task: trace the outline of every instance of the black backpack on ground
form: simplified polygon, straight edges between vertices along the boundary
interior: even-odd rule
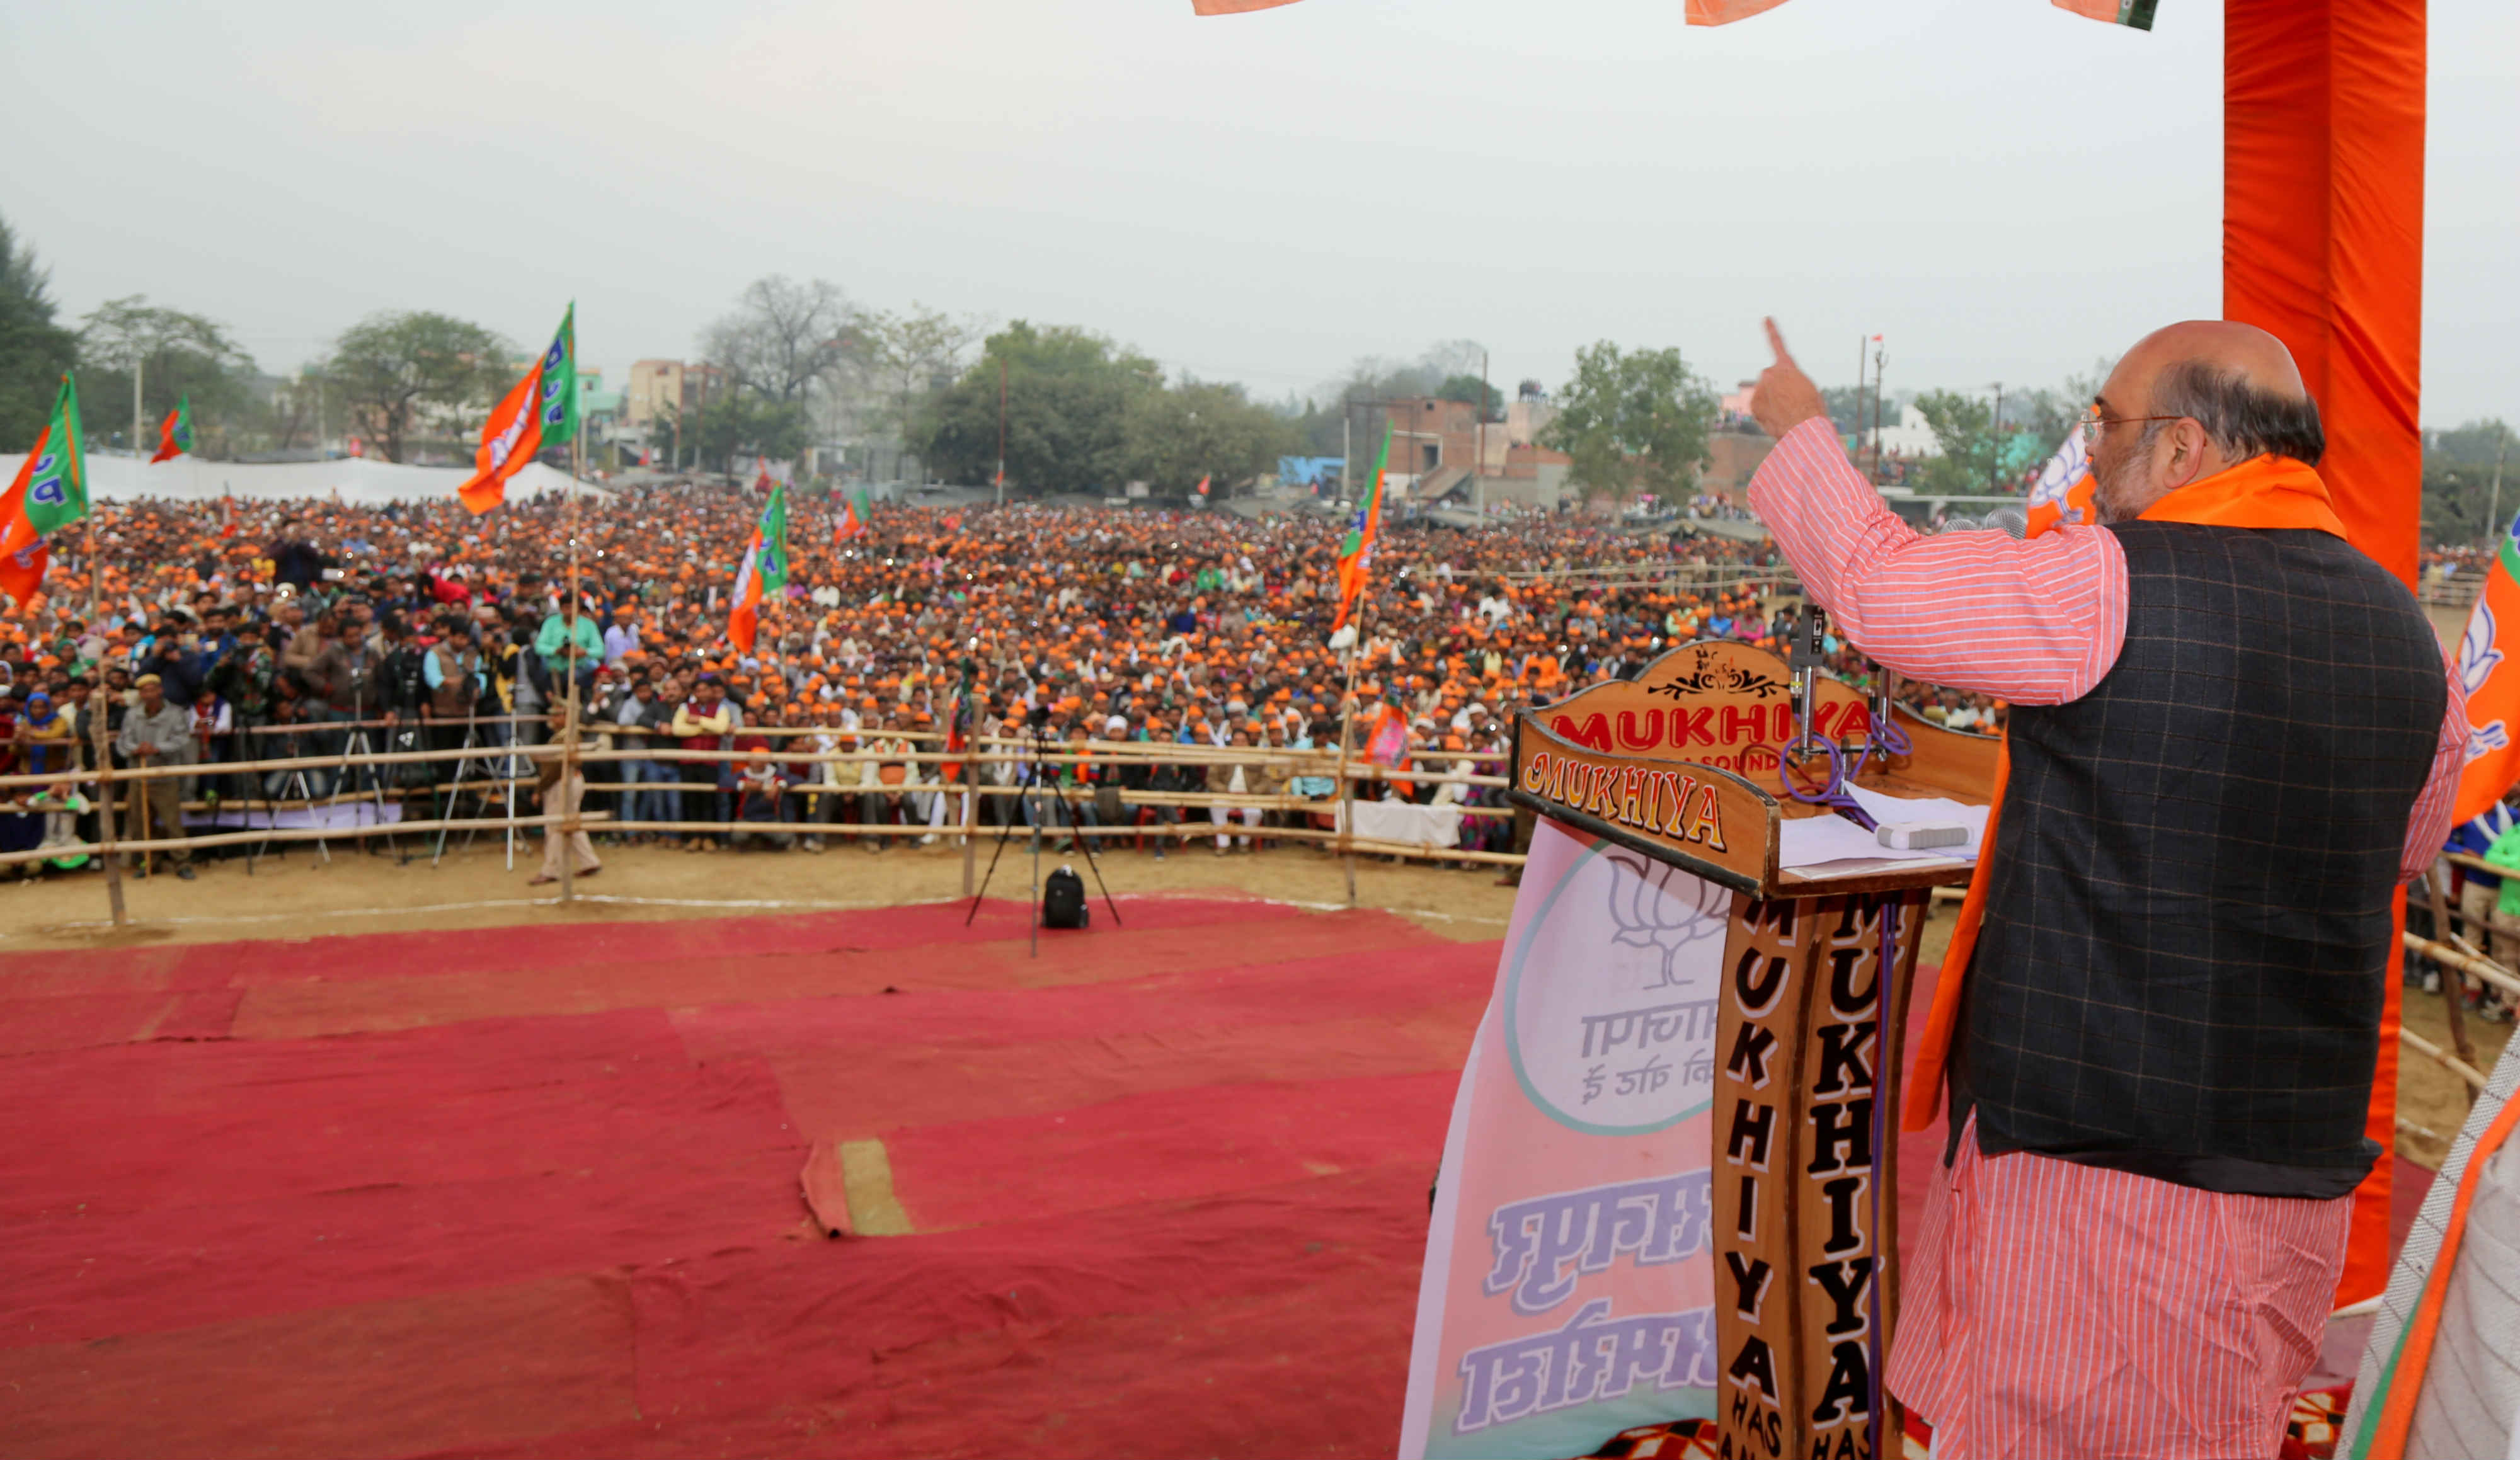
[[[1060,865],[1043,880],[1042,925],[1049,928],[1081,929],[1089,926],[1090,912],[1082,880],[1068,865]]]

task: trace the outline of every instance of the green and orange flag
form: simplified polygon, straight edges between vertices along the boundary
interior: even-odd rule
[[[4,495],[0,493],[0,588],[22,608],[39,592],[48,564],[48,541],[53,533],[85,517],[90,508],[74,377],[65,373],[50,419]]]
[[[2520,780],[2520,518],[2515,516],[2498,543],[2458,649],[2457,667],[2464,689],[2468,732],[2465,759],[2452,812],[2453,825],[2486,812]]]
[[[835,546],[853,537],[871,531],[871,503],[867,490],[861,485],[841,499],[840,509],[836,521],[833,541]]]
[[[1349,530],[1342,541],[1337,561],[1338,607],[1332,628],[1333,632],[1345,625],[1355,604],[1368,586],[1382,508],[1382,496],[1391,441],[1391,428],[1386,420],[1386,430],[1376,454],[1373,469],[1364,495],[1359,499]]]
[[[784,593],[787,583],[787,529],[786,485],[775,484],[747,546],[736,578],[728,636],[742,651],[750,652],[756,638],[760,606],[764,598]]]
[[[475,474],[458,489],[467,509],[478,515],[502,504],[507,481],[545,449],[573,441],[579,420],[572,302],[547,350],[489,414],[477,451]]]
[[[194,425],[189,407],[189,396],[179,397],[179,402],[161,425],[161,441],[150,464],[167,461],[179,455],[192,454],[195,449]]]

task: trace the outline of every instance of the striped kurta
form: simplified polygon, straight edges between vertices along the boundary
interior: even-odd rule
[[[1935,1172],[1884,1382],[1934,1428],[1935,1456],[2128,1457],[2166,1460],[2274,1456],[2298,1383],[2317,1359],[2351,1223],[2351,1198],[2318,1201],[2222,1194],[2023,1152],[1988,1159],[1977,1148],[1973,1120],[1951,1166]]]
[[[2275,1453],[2296,1385],[2315,1360],[2346,1249],[2352,1203],[2223,1194],[2027,1152],[1985,1158],[1971,1128],[1931,1188],[1885,1382],[1933,1427],[1941,1460],[1982,1456],[2262,1456]],[[1984,530],[1921,537],[1902,523],[1848,463],[1831,424],[1820,419],[1788,432],[1757,473],[1750,499],[1807,587],[1850,642],[1899,674],[2031,705],[2064,704],[2089,692],[2115,665],[2126,636],[2129,568],[2113,532],[2072,525],[2026,541]],[[2463,694],[2450,675],[2450,696],[2430,776],[2411,814],[2401,869],[2414,876],[2443,842],[2465,744]]]

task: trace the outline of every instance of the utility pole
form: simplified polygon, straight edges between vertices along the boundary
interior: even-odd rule
[[[132,450],[136,459],[140,455],[145,420],[142,401],[143,359],[135,342],[132,367],[133,380],[133,412]]]
[[[1882,450],[1879,438],[1884,428],[1884,414],[1882,380],[1886,357],[1886,349],[1876,347],[1873,353],[1873,415],[1874,446],[1872,468],[1875,485],[1879,485],[1882,469]]]
[[[1998,439],[1998,448],[1990,465],[1990,489],[2001,490],[2001,466],[2002,454],[2001,450],[2002,388],[2002,381],[1993,382],[1994,404],[1991,420],[1991,434]]]
[[[698,397],[696,408],[693,466],[696,474],[703,465],[705,412],[708,398],[709,367],[703,362],[698,369]]]
[[[1473,469],[1474,495],[1475,507],[1482,525],[1485,526],[1485,464],[1484,441],[1487,412],[1489,408],[1489,352],[1482,350],[1481,393],[1478,403],[1476,459]]]
[[[2492,483],[2488,526],[2498,534],[2507,533],[2507,524],[2501,523],[2499,516],[2499,497],[2504,465],[2511,437],[2507,429],[2499,437],[2495,473]]]
[[[996,477],[996,504],[1002,508],[1005,504],[1006,467],[1006,441],[1009,389],[1009,366],[1003,354],[1001,360],[1001,398]]]
[[[1340,491],[1343,497],[1348,493],[1352,479],[1351,465],[1353,459],[1352,428],[1354,404],[1342,394],[1342,475]]]
[[[1866,356],[1868,337],[1859,333],[1859,369],[1855,389],[1856,458],[1861,461],[1865,443],[1866,384]]]

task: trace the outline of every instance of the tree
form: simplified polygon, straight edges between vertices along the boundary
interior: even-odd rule
[[[1829,386],[1822,390],[1823,403],[1837,431],[1843,436],[1857,433],[1859,417],[1865,423],[1865,429],[1870,430],[1874,406],[1872,386]],[[1888,402],[1888,409],[1896,409],[1896,402]]]
[[[1073,327],[1035,327],[1019,319],[985,340],[981,356],[951,385],[932,394],[920,410],[912,437],[923,461],[943,478],[985,484],[995,470],[1000,435],[1001,366],[1004,370],[1006,465],[1010,482],[1047,493],[1103,493],[1125,479],[1127,416],[1133,398],[1162,388],[1161,373],[1152,361],[1101,335]]]
[[[1956,495],[1983,494],[1995,490],[2002,440],[1995,428],[1991,402],[1974,395],[1934,389],[1917,397],[1914,404],[1933,431],[1942,455],[1926,462],[1921,468],[1921,490]]]
[[[1484,364],[1484,348],[1475,340],[1458,339],[1433,343],[1414,361],[1370,356],[1357,359],[1343,376],[1328,383],[1316,398],[1288,401],[1279,413],[1294,420],[1305,455],[1337,456],[1346,444],[1380,428],[1379,403],[1395,399],[1429,396],[1479,403],[1478,373]],[[1502,409],[1493,390],[1490,403]],[[1493,411],[1490,420],[1502,419]]]
[[[1435,393],[1437,399],[1472,404],[1480,408],[1480,419],[1492,422],[1503,420],[1504,398],[1502,392],[1489,385],[1477,376],[1462,374],[1450,376],[1440,383]]]
[[[814,386],[832,381],[846,360],[859,314],[836,286],[819,279],[802,285],[776,274],[756,281],[742,291],[736,310],[713,324],[702,338],[704,358],[728,371],[737,385],[780,402],[802,402]]]
[[[321,447],[323,434],[320,413],[327,384],[317,365],[302,368],[295,377],[274,380],[262,418],[262,430],[272,449],[283,453],[296,449],[301,436],[311,445]]]
[[[2457,428],[2426,431],[2422,484],[2422,534],[2428,544],[2464,546],[2498,541],[2520,509],[2520,435],[2499,419],[2469,422]]]
[[[921,407],[933,392],[951,384],[961,366],[962,358],[984,327],[976,320],[928,309],[914,301],[908,313],[871,312],[860,317],[854,360],[872,404],[870,424],[898,443],[908,443],[917,427]]]
[[[155,426],[184,399],[192,401],[198,442],[234,441],[255,405],[253,361],[228,335],[223,326],[205,317],[149,304],[141,294],[104,302],[84,320],[78,338],[84,400],[98,422],[118,421],[117,405],[131,399],[132,371],[140,368],[143,419],[135,424],[138,446],[150,447]]]
[[[1557,396],[1558,413],[1544,434],[1543,444],[1565,452],[1573,460],[1568,476],[1588,497],[1623,497],[1648,491],[1667,501],[1687,496],[1706,456],[1718,401],[1716,391],[1688,368],[1677,347],[1625,353],[1606,339],[1578,351],[1575,375]]]
[[[388,311],[375,314],[344,332],[336,341],[321,373],[338,391],[353,420],[362,420],[387,460],[401,462],[405,440],[429,413],[457,413],[486,406],[523,371],[520,363],[512,371],[517,348],[484,328],[436,313]]]
[[[736,389],[706,403],[684,427],[684,440],[695,448],[698,462],[731,470],[734,456],[742,455],[791,461],[802,453],[811,438],[804,402],[777,400],[757,391]],[[670,434],[675,421],[671,408],[664,409],[659,426]]]
[[[76,354],[75,335],[56,323],[56,306],[49,293],[49,270],[40,264],[30,244],[22,244],[4,218],[0,218],[0,451],[16,452],[27,449],[45,426],[62,373],[71,368]]]
[[[1201,477],[1212,478],[1212,494],[1217,500],[1232,495],[1233,488],[1276,467],[1277,461],[1300,443],[1300,428],[1268,408],[1249,401],[1240,385],[1186,381],[1177,387],[1139,392],[1130,398],[1124,417],[1123,470],[1127,478],[1147,481],[1160,495],[1189,497]]]

